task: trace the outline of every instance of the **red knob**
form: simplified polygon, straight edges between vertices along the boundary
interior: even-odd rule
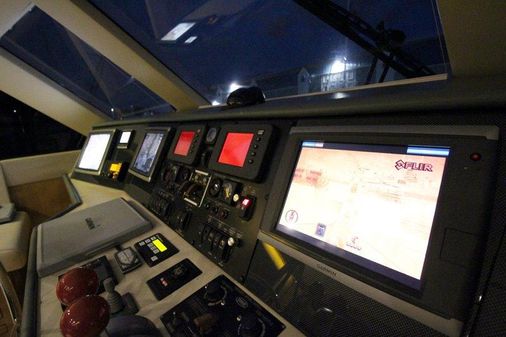
[[[59,280],[56,287],[56,294],[58,298],[63,305],[68,306],[74,301],[83,296],[96,294],[99,284],[99,280],[95,271],[91,269],[83,267],[79,267],[71,270],[64,274]]]
[[[82,297],[73,302],[63,313],[60,320],[60,328],[61,332],[64,337],[97,337],[103,329],[107,326],[110,315],[109,306],[106,300],[97,295],[90,295],[88,296]]]

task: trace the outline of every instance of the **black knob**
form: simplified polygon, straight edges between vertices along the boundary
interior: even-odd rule
[[[178,228],[182,229],[186,229],[186,226],[188,223],[190,215],[190,213],[186,211],[179,211],[176,216],[176,221],[175,223]]]
[[[165,218],[169,216],[171,212],[171,203],[167,201],[165,201],[162,208],[161,215],[161,216]]]
[[[168,184],[175,181],[179,171],[180,167],[176,165],[171,165],[169,164],[163,169],[162,174],[162,179],[165,184]]]
[[[207,167],[211,156],[212,155],[212,151],[207,151],[203,152],[200,159],[202,166]]]
[[[219,283],[214,282],[207,285],[205,295],[204,293],[204,297],[209,303],[217,302],[223,299],[225,293],[223,289],[220,285]]]
[[[161,176],[163,182],[167,184],[169,182],[170,176],[170,169],[169,167],[165,167],[162,171]]]
[[[252,313],[248,313],[242,317],[241,322],[239,329],[239,335],[242,337],[259,337],[262,331],[262,327],[259,320],[256,315]]]
[[[210,183],[209,192],[209,194],[213,197],[217,197],[221,190],[222,182],[223,181],[219,178],[213,178]]]

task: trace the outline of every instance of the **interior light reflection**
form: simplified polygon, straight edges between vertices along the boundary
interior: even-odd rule
[[[188,44],[190,44],[195,41],[198,37],[196,36],[191,36],[183,43]]]
[[[337,92],[333,95],[335,99],[340,99],[349,97],[349,95],[345,93],[339,92]]]
[[[262,244],[265,250],[269,256],[275,266],[278,270],[281,270],[286,264],[286,262],[280,252],[274,247],[264,242],[262,242]]]
[[[173,29],[168,32],[165,36],[160,39],[163,41],[175,41],[178,39],[190,29],[195,25],[195,22],[183,22],[174,27]]]

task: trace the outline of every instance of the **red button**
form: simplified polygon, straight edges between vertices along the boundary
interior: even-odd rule
[[[244,199],[243,200],[241,204],[241,208],[247,208],[251,202],[251,200],[246,198]]]

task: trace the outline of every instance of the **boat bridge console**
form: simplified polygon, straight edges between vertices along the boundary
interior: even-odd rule
[[[490,111],[485,118],[476,118],[476,109],[461,113],[457,123],[451,109],[392,115],[388,112],[303,117],[313,102],[303,102],[301,108],[285,113],[281,106],[263,105],[223,111],[218,107],[173,119],[111,122],[94,126],[77,160],[70,179],[83,203],[60,221],[107,201],[123,197],[153,228],[119,241],[115,237],[66,262],[65,267],[76,267],[104,257],[118,282],[117,291],[132,294],[139,306],[139,315],[149,318],[164,335],[181,336],[196,333],[224,336],[289,336],[386,335],[459,336],[482,327],[484,315],[494,299],[485,296],[495,287],[490,275],[502,262],[492,259],[491,244],[503,227],[497,217],[502,211],[491,199],[499,173],[497,164],[501,161],[501,113]],[[54,293],[58,278],[66,269],[41,271],[39,267],[40,336],[59,336],[58,320],[62,309]],[[123,275],[121,262],[114,254],[131,247],[143,265]],[[63,246],[70,250],[73,245],[70,233]]]
[[[506,336],[506,183],[506,63],[506,6],[500,1],[412,0],[351,1],[347,0],[194,0],[190,1],[48,0],[1,0],[0,5],[0,336],[83,337],[168,336],[172,337],[495,336]]]

